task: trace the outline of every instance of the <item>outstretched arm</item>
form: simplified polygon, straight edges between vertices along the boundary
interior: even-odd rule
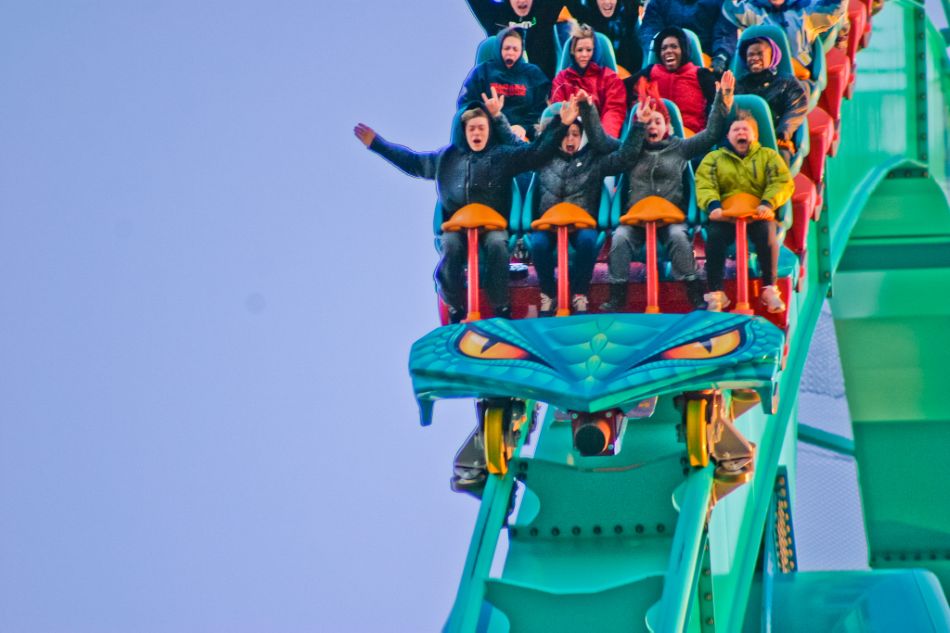
[[[440,152],[430,152],[420,153],[403,146],[387,142],[371,128],[360,122],[354,129],[354,134],[367,148],[379,155],[408,175],[431,180],[435,178],[437,162]]]
[[[596,106],[586,99],[578,99],[578,100],[583,127],[592,150],[599,154],[607,154],[618,149],[621,144],[617,139],[606,134],[600,121],[599,113]]]
[[[723,75],[719,90],[713,102],[706,128],[692,137],[683,141],[681,145],[681,151],[685,158],[689,159],[707,153],[723,137],[726,130],[726,120],[733,103],[735,84],[735,78],[731,71],[726,71]]]

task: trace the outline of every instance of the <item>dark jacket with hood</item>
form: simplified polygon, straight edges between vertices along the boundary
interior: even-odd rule
[[[436,181],[439,199],[443,209],[443,219],[448,220],[452,214],[466,204],[482,203],[504,214],[511,204],[511,181],[516,174],[533,169],[544,162],[553,154],[566,130],[558,118],[532,143],[509,143],[513,135],[503,113],[492,121],[488,143],[483,151],[475,152],[469,148],[460,119],[464,110],[460,110],[453,121],[452,144],[434,152],[417,152],[403,146],[391,143],[377,135],[368,147],[408,175]]]
[[[712,58],[719,57],[724,61],[731,59],[736,48],[737,38],[736,27],[727,20],[723,13],[724,0],[650,0],[640,25],[640,39],[644,50],[648,50],[655,35],[665,27],[676,26],[694,31],[698,36],[704,52]],[[726,0],[725,4],[731,4],[732,0]]]
[[[588,24],[596,31],[607,36],[614,48],[617,64],[633,74],[639,71],[643,62],[643,50],[640,43],[638,31],[640,0],[618,0],[613,15],[609,18],[604,16],[598,8],[596,0],[582,0],[581,2],[567,3],[572,14],[579,22]]]
[[[569,202],[579,206],[596,218],[603,185],[603,179],[607,176],[620,173],[640,151],[643,143],[644,131],[642,124],[635,124],[623,143],[618,146],[615,139],[607,140],[596,109],[584,102],[580,106],[580,118],[585,136],[581,138],[581,148],[573,154],[568,154],[558,149],[549,161],[537,169],[538,185],[537,195],[538,205],[533,211],[533,218],[537,219],[546,210],[560,202]],[[584,143],[587,138],[598,139],[593,143]],[[608,147],[618,147],[615,151]]]
[[[506,28],[514,26],[523,29],[525,34],[525,48],[530,62],[538,66],[548,77],[553,78],[557,62],[553,27],[556,23],[561,10],[565,3],[561,0],[534,0],[531,9],[525,17],[517,16],[508,0],[497,2],[493,0],[466,0],[472,12],[487,34],[493,35]]]
[[[657,59],[661,59],[660,53],[663,40],[671,36],[676,38],[679,42],[682,53],[682,64],[674,71],[668,71],[662,62],[655,63],[637,74],[625,79],[625,85],[627,92],[627,108],[631,108],[638,98],[636,86],[640,77],[644,77],[658,84],[660,97],[674,101],[680,110],[685,127],[695,132],[705,128],[707,117],[716,92],[716,77],[709,69],[697,67],[690,61],[691,49],[689,41],[682,29],[675,27],[668,27],[661,30],[653,42],[653,52]]]
[[[740,48],[741,67],[745,67],[745,59],[746,51],[751,44],[758,41],[763,41],[769,44],[772,50],[772,62],[768,68],[758,73],[747,72],[736,80],[736,94],[753,94],[762,98],[768,103],[773,119],[777,140],[789,141],[802,124],[807,114],[808,106],[808,99],[802,84],[795,77],[777,75],[777,69],[781,60],[781,51],[776,43],[769,38],[757,38],[743,42]]]
[[[538,67],[519,58],[511,68],[507,67],[501,58],[501,47],[509,29],[498,33],[498,47],[493,50],[491,59],[474,67],[463,84],[458,100],[458,107],[462,107],[468,103],[477,102],[483,93],[490,96],[492,87],[505,98],[503,112],[511,125],[519,125],[525,128],[529,138],[534,138],[534,128],[547,104],[546,100],[550,87],[550,81]]]

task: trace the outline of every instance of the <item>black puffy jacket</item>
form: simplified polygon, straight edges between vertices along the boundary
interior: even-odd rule
[[[620,173],[642,149],[645,128],[637,123],[617,150],[607,152],[603,141],[584,144],[580,150],[572,155],[558,149],[549,161],[537,169],[538,183],[537,199],[539,205],[531,213],[536,220],[546,210],[560,202],[569,202],[580,206],[596,219],[604,176]],[[581,117],[585,134],[589,137],[600,139],[605,137],[596,108],[583,103],[581,107]]]
[[[736,94],[754,94],[764,99],[768,104],[772,114],[777,139],[789,141],[807,116],[808,98],[802,85],[795,77],[779,76],[768,69],[757,73],[749,73],[736,80]]]
[[[472,151],[468,146],[460,120],[463,110],[459,110],[453,123],[451,145],[432,152],[416,152],[406,147],[389,142],[377,135],[369,148],[409,175],[436,181],[439,199],[443,209],[443,220],[448,220],[455,211],[470,203],[485,204],[505,215],[511,204],[512,193],[511,186],[512,178],[520,172],[534,169],[553,154],[566,130],[558,118],[532,143],[509,142],[513,135],[503,114],[493,120],[488,144],[481,152]]]

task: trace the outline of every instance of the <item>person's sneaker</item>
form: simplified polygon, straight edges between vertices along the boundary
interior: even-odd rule
[[[494,308],[494,316],[500,318],[507,319],[511,320],[511,309],[510,305],[507,305]]]
[[[691,279],[686,277],[685,281],[687,298],[694,309],[706,309],[706,303],[704,299],[705,283],[700,279],[695,277]]]
[[[786,310],[786,306],[781,297],[781,294],[777,286],[773,285],[763,286],[760,296],[761,302],[765,305],[768,312],[773,313],[779,313]]]
[[[540,296],[539,315],[543,317],[551,316],[554,311],[554,302],[552,297],[542,292]]]
[[[731,302],[727,295],[722,291],[712,291],[705,294],[704,297],[706,304],[706,310],[713,312],[720,312],[731,304]]]
[[[588,305],[589,301],[587,296],[582,294],[575,294],[572,298],[572,303],[573,313],[586,313],[588,310]]]

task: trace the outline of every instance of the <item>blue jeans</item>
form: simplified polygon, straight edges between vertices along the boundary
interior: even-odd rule
[[[580,229],[569,234],[569,241],[575,252],[569,270],[569,282],[572,294],[588,294],[591,282],[597,254],[597,231],[592,229]],[[551,297],[557,296],[555,276],[557,241],[556,231],[535,231],[530,234],[529,248],[538,276],[541,292]]]

